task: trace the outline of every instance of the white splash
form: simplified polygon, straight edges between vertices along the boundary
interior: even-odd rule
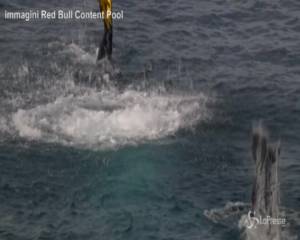
[[[164,96],[157,94],[152,94],[128,90],[121,94],[113,91],[90,92],[80,96],[59,97],[55,102],[38,106],[32,109],[27,110],[19,109],[12,117],[12,122],[19,135],[24,138],[44,141],[47,142],[57,142],[68,145],[97,148],[107,148],[116,147],[129,144],[136,144],[148,140],[158,139],[173,134],[180,129],[193,126],[198,122],[208,117],[206,105],[208,98],[201,94],[196,96],[184,96],[170,95]]]
[[[265,225],[256,225],[252,228],[249,228],[249,221],[248,214],[251,209],[251,204],[242,202],[227,202],[225,206],[220,208],[215,208],[203,211],[204,216],[211,221],[216,224],[220,224],[229,228],[235,227],[239,228],[242,234],[240,239],[247,240],[267,240],[274,239],[266,235],[265,229]],[[281,240],[297,240],[298,238],[297,234],[291,231],[295,226],[299,226],[300,220],[300,216],[299,212],[294,210],[285,208],[280,208],[280,216],[285,216],[287,221],[287,225],[282,225],[281,234]]]
[[[74,43],[68,45],[66,45],[65,50],[61,53],[64,55],[73,54],[71,55],[76,57],[74,61],[83,63],[82,62],[90,64],[94,64],[95,63],[96,55],[93,55],[85,51],[79,46]]]
[[[3,132],[1,133],[5,133],[9,132],[9,125],[7,121],[4,117],[0,117],[0,133]]]

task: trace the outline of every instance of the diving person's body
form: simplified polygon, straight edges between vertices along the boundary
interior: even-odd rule
[[[104,28],[104,34],[101,42],[100,42],[97,60],[100,60],[106,57],[110,60],[111,59],[112,51],[112,39],[113,35],[112,22],[112,0],[97,0],[99,1],[100,9],[101,14],[103,18]]]

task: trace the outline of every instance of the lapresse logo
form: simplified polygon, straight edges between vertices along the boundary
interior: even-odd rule
[[[256,216],[256,212],[254,211],[249,211],[246,220],[246,227],[249,229],[256,229],[258,225],[285,225],[286,223],[286,218],[274,218],[270,216],[263,217],[259,216]]]

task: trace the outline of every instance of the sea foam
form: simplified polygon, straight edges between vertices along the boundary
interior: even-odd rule
[[[48,142],[56,142],[68,145],[86,147],[107,148],[139,143],[148,140],[153,140],[165,137],[173,134],[180,129],[191,127],[208,117],[208,112],[206,107],[208,98],[202,94],[194,96],[166,95],[153,94],[131,90],[120,93],[113,91],[91,92],[78,96],[71,95],[66,97],[59,97],[56,101],[27,110],[20,109],[12,115],[12,121],[13,125],[20,137],[32,140],[36,140]]]

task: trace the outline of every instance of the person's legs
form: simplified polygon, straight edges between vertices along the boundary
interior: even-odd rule
[[[98,54],[97,60],[99,60],[105,57],[106,53],[107,37],[107,32],[105,31],[103,36],[102,41],[100,41],[99,49]]]
[[[99,1],[100,5],[100,11],[103,15],[104,30],[104,34],[101,43],[100,41],[98,56],[97,55],[97,60],[99,60],[105,57],[106,56],[109,58],[107,59],[111,59],[112,51],[112,16],[107,13],[112,11],[112,0],[101,0]]]
[[[112,28],[108,30],[107,35],[106,48],[108,59],[111,59],[112,53],[112,41],[113,35]]]

